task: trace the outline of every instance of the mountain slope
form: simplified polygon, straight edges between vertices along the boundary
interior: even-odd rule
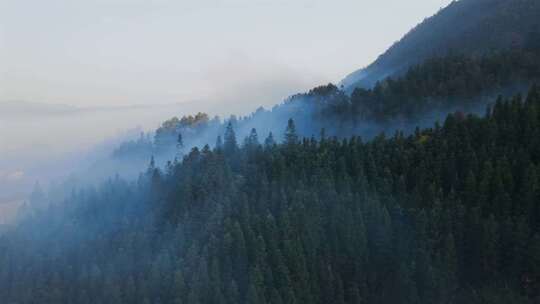
[[[398,75],[404,72],[411,66],[433,57],[441,57],[452,53],[456,54],[479,55],[494,50],[520,49],[538,43],[540,24],[540,1],[532,0],[460,0],[452,3],[435,15],[427,19],[408,33],[398,42],[391,47],[372,64],[347,76],[341,83],[351,91],[355,87],[370,87],[378,81],[390,76]]]
[[[157,153],[171,160],[161,168],[152,156],[148,169],[135,181],[127,182],[117,176],[96,187],[71,190],[66,199],[59,200],[41,193],[21,211],[20,222],[0,233],[0,298],[3,303],[104,303],[273,304],[446,303],[453,304],[508,303],[527,304],[540,303],[540,89],[533,84],[527,97],[491,99],[493,106],[482,117],[459,112],[447,116],[443,123],[410,132],[409,126],[417,126],[430,113],[444,114],[459,105],[486,105],[477,100],[493,88],[498,92],[516,84],[524,86],[540,78],[540,50],[527,37],[510,43],[502,37],[481,37],[486,45],[473,46],[465,52],[423,60],[398,76],[381,81],[371,89],[356,88],[350,96],[331,83],[294,96],[271,110],[260,109],[245,118],[212,119],[203,113],[165,121],[152,138],[144,136],[117,149],[115,158],[146,159]],[[487,10],[470,15],[491,16],[505,4],[500,0],[456,2],[433,27],[440,32],[464,7]],[[519,11],[533,2],[512,0]],[[392,137],[372,134],[381,131],[397,130]],[[510,33],[520,26],[510,24],[500,33]],[[464,29],[457,40],[475,36]],[[491,17],[479,17],[485,24]],[[209,146],[219,134],[214,147]]]
[[[122,159],[135,157],[146,162],[153,155],[160,159],[172,160],[177,152],[177,139],[181,133],[185,147],[202,146],[207,143],[213,144],[217,137],[222,134],[229,122],[234,126],[240,138],[248,136],[252,128],[256,128],[263,136],[269,133],[280,134],[289,117],[295,120],[299,136],[318,136],[323,128],[327,136],[335,136],[342,138],[354,135],[370,139],[382,132],[390,134],[398,130],[408,134],[418,127],[430,126],[438,120],[443,120],[446,114],[457,111],[469,113],[484,113],[487,105],[495,100],[499,95],[508,96],[524,92],[534,83],[540,83],[540,49],[525,49],[513,51],[505,51],[477,57],[453,56],[431,59],[411,68],[403,75],[394,79],[390,78],[380,82],[371,89],[356,88],[349,96],[332,84],[315,88],[306,93],[291,96],[287,101],[269,110],[260,109],[248,116],[240,118],[232,117],[223,121],[217,118],[209,119],[207,115],[200,113],[193,117],[173,118],[164,122],[160,128],[156,130],[154,138],[148,138],[123,144],[115,153],[115,157]]]
[[[234,130],[228,129],[222,146],[192,150],[181,162],[170,164],[163,171],[151,165],[135,184],[112,179],[99,188],[76,192],[67,200],[35,213],[15,228],[0,235],[0,295],[4,303],[91,303],[286,304],[431,303],[538,303],[540,286],[540,185],[540,93],[534,88],[526,100],[514,99],[497,103],[485,118],[451,115],[441,127],[423,130],[406,137],[399,133],[391,138],[380,137],[367,143],[356,136],[342,141],[335,139],[299,139],[292,122],[288,124],[285,143],[277,145],[270,139],[261,144],[254,131],[242,147],[237,145]]]

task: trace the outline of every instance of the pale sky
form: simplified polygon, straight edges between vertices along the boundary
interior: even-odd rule
[[[291,94],[328,82],[338,82],[349,73],[368,64],[415,25],[451,2],[447,0],[164,0],[0,0],[0,101],[15,100],[88,106],[191,102],[216,102],[224,105],[247,103],[254,106],[274,104]]]

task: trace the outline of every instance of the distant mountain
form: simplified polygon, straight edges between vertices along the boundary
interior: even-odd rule
[[[70,105],[58,104],[53,104],[33,102],[23,101],[5,101],[0,103],[0,117],[26,116],[41,115],[66,114],[74,112],[81,110]]]
[[[197,101],[188,101],[180,103],[163,103],[141,104],[114,105],[94,106],[75,106],[67,104],[35,102],[31,101],[15,100],[10,100],[8,101],[0,101],[0,118],[15,118],[41,116],[39,117],[81,113],[85,114],[90,113],[105,113],[133,111],[144,110],[164,109],[164,110],[181,108],[183,109],[197,105]]]
[[[352,91],[355,87],[371,87],[378,81],[388,77],[402,74],[412,66],[434,57],[441,57],[449,55],[484,55],[490,52],[520,49],[540,44],[540,1],[536,0],[462,0],[455,1],[432,17],[428,18],[418,25],[392,46],[374,62],[367,67],[356,71],[345,78],[341,83],[348,91]]]

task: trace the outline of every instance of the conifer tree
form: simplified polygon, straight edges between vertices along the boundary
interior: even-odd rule
[[[265,148],[268,148],[266,149],[273,147],[276,143],[273,135],[271,131],[265,140]]]
[[[224,143],[223,147],[225,153],[231,155],[235,153],[238,148],[235,131],[231,122],[230,121],[227,125],[224,137]]]
[[[285,130],[284,143],[288,146],[293,146],[297,144],[298,144],[299,140],[294,121],[291,117],[288,121],[286,131]]]

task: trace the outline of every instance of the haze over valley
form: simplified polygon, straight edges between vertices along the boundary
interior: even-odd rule
[[[0,76],[0,203],[22,201],[36,182],[46,183],[92,165],[96,157],[103,157],[122,141],[138,137],[140,132],[152,132],[167,118],[201,112],[214,116],[246,115],[262,106],[270,109],[295,93],[306,91],[319,84],[339,81],[354,67],[366,65],[409,28],[447,4],[448,0],[417,1],[411,6],[394,1],[386,1],[406,14],[385,16],[385,36],[365,26],[375,21],[375,15],[385,13],[385,3],[366,5],[347,0],[331,5],[322,1],[216,1],[189,1],[182,3],[167,0],[126,2],[122,0],[88,2],[57,0],[46,2],[25,0],[0,2],[1,71]],[[364,11],[361,18],[342,18],[347,11]],[[352,38],[359,35],[368,45]]]

